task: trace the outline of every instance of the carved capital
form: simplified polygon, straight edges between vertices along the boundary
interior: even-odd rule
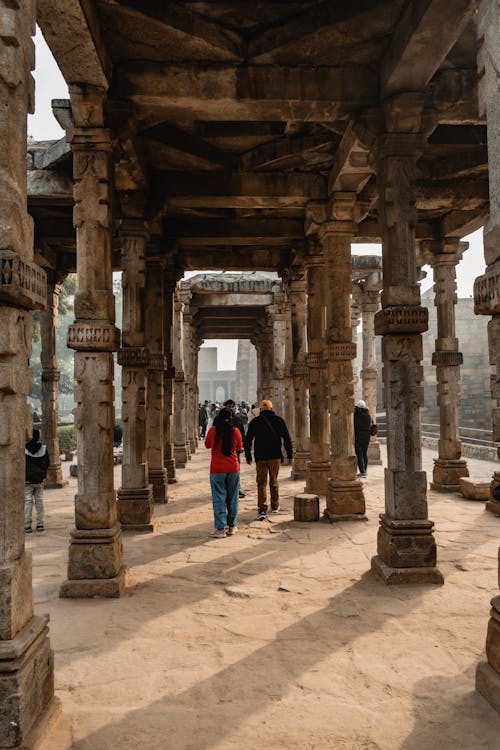
[[[353,342],[335,342],[328,345],[328,358],[330,361],[335,360],[339,361],[342,360],[352,360],[356,358],[357,348],[356,344]]]
[[[500,313],[500,270],[494,271],[488,271],[484,274],[476,279],[474,283],[474,310],[475,314],[492,315]]]
[[[68,132],[67,139],[73,152],[80,151],[104,151],[110,153],[112,149],[111,134],[108,128],[97,127],[91,127],[87,128],[76,128]]]
[[[52,368],[42,368],[41,378],[42,382],[56,382],[60,381],[60,374],[59,370]]]
[[[36,264],[23,258],[15,253],[4,248],[0,253],[0,301],[9,305],[30,309],[45,309],[47,301],[47,282],[45,272]]]
[[[290,370],[290,375],[295,378],[296,377],[300,377],[307,376],[308,372],[308,368],[305,362],[298,362],[291,365]]]
[[[89,323],[81,322],[75,323],[69,326],[67,336],[67,346],[77,351],[116,351],[119,346],[119,331],[114,325],[110,324],[94,322]]]
[[[463,364],[463,356],[461,352],[455,351],[437,351],[432,354],[432,364],[438,367],[455,367],[459,366]]]
[[[308,368],[313,368],[324,367],[326,363],[323,352],[311,352],[306,354],[306,361]]]
[[[427,308],[418,306],[400,306],[396,307],[388,307],[378,311],[375,315],[375,333],[378,335],[408,333],[422,333],[428,329],[428,312]]]
[[[118,364],[124,367],[136,368],[147,367],[149,363],[149,358],[150,356],[147,348],[143,347],[127,347],[118,349]]]
[[[152,371],[165,371],[167,364],[167,360],[164,354],[158,353],[150,353],[148,363],[148,369]]]

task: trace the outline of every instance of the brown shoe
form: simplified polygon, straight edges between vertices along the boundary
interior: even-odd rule
[[[237,533],[238,529],[237,525],[232,527],[228,527],[227,532],[226,531],[227,536],[231,536]]]

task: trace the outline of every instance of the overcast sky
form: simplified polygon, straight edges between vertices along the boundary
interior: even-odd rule
[[[35,94],[36,111],[34,115],[28,117],[28,133],[36,140],[60,139],[64,134],[51,113],[51,99],[68,98],[67,86],[39,30],[35,38],[36,54],[36,68],[34,73],[36,85]],[[482,229],[473,234],[463,239],[471,244],[457,269],[458,297],[471,297],[474,279],[485,271],[482,240]],[[237,342],[211,340],[206,342],[206,346],[218,346],[218,369],[235,369]],[[355,245],[352,252],[359,254],[380,254],[380,245]],[[427,278],[422,284],[422,291],[426,291],[432,284],[432,270],[426,266]]]

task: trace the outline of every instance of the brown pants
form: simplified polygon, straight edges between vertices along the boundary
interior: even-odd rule
[[[281,460],[277,459],[264,460],[256,461],[256,477],[258,493],[258,509],[263,512],[267,512],[267,496],[266,489],[268,474],[271,499],[271,508],[276,510],[279,506],[279,489],[278,476]]]

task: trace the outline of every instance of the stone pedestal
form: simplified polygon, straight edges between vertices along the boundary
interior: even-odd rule
[[[75,298],[75,323],[69,327],[67,343],[75,352],[75,397],[77,404],[75,413],[78,459],[78,492],[75,498],[75,524],[69,548],[68,579],[61,587],[61,597],[118,596],[123,589],[124,574],[120,526],[117,522],[117,509],[113,478],[113,432],[114,424],[113,353],[118,347],[119,333],[114,324],[114,297],[112,291],[111,234],[111,135],[103,126],[103,91],[95,87],[70,86],[73,112],[77,126],[68,136],[73,153],[74,191],[74,222],[76,227],[78,288]]]
[[[372,559],[372,569],[378,573],[386,583],[420,583],[424,582],[443,583],[443,577],[436,567],[436,546],[432,532],[434,524],[430,521],[412,520],[397,521],[381,513],[377,547],[379,555]]]
[[[460,488],[460,478],[469,476],[469,473],[466,461],[461,459],[454,460],[450,459],[434,459],[433,480],[430,488],[436,491],[446,492],[455,491]]]

